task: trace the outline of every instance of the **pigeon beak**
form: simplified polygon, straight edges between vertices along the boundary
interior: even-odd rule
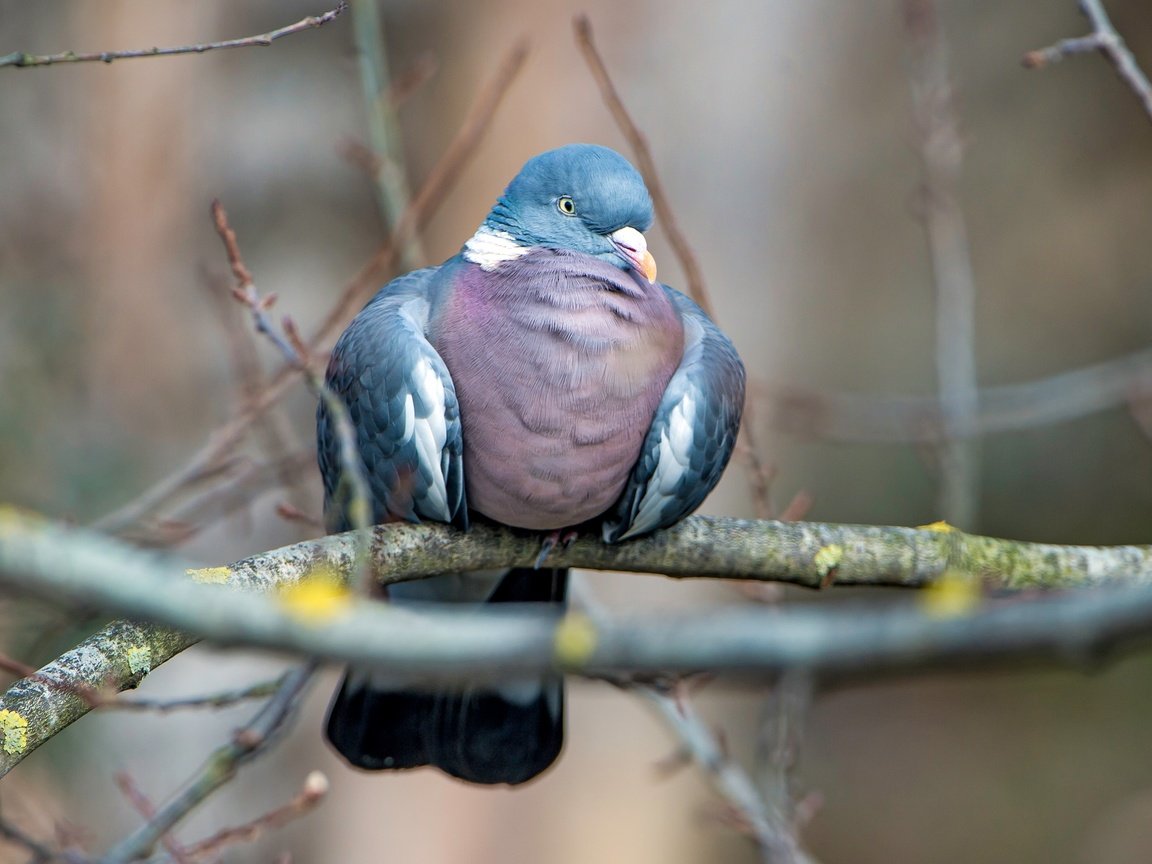
[[[657,274],[656,262],[647,248],[646,240],[643,234],[634,228],[627,226],[609,234],[609,238],[616,250],[634,269],[643,274],[649,283],[655,283]]]

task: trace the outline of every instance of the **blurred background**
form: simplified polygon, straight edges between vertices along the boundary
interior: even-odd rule
[[[0,70],[0,499],[86,524],[102,518],[182,466],[243,401],[236,364],[245,313],[220,299],[227,266],[207,213],[212,198],[223,199],[258,285],[309,332],[385,236],[372,182],[343,152],[369,136],[349,15],[264,48],[111,63]],[[527,35],[532,53],[461,178],[420,237],[430,263],[454,254],[525,159],[568,141],[595,141],[627,151],[572,40],[571,16],[586,11],[619,89],[650,142],[673,206],[704,268],[718,316],[756,379],[773,391],[934,394],[934,304],[904,24],[896,1],[658,2],[491,0],[487,3],[382,1],[387,62],[396,77],[430,55],[437,69],[398,109],[408,179],[419,187],[514,39]],[[1086,672],[1012,667],[866,682],[819,694],[808,715],[796,782],[823,800],[803,839],[822,862],[1038,862],[1120,864],[1152,860],[1152,658],[1140,654]],[[1020,68],[1023,52],[1088,31],[1072,0],[940,0],[964,158],[957,192],[967,220],[976,290],[975,349],[981,387],[1032,381],[1144,349],[1152,332],[1147,290],[1152,278],[1152,127],[1108,63],[1091,54],[1033,73]],[[598,683],[571,683],[568,746],[557,768],[521,792],[470,788],[435,774],[365,775],[346,768],[322,745],[319,728],[336,670],[315,688],[291,738],[212,800],[180,834],[190,840],[285,802],[313,767],[329,775],[333,792],[318,811],[224,860],[269,861],[286,848],[296,862],[755,861],[750,845],[719,822],[715,799],[692,768],[667,777],[654,768],[676,745],[646,704]],[[1152,452],[1134,387],[1132,403],[1064,422],[985,436],[970,530],[1027,540],[1100,544],[1152,542]],[[112,779],[125,769],[153,799],[164,800],[253,708],[210,713],[90,715],[36,753],[0,784],[4,816],[47,838],[62,825],[97,851],[139,822]],[[806,519],[916,525],[939,518],[937,460],[924,445],[830,441],[795,430],[765,403],[755,412],[761,457],[777,469],[771,496],[779,508],[801,491],[813,496]],[[326,9],[325,0],[0,2],[0,53],[115,50],[208,41],[267,31]],[[142,540],[171,543],[186,558],[216,564],[318,533],[275,512],[284,500],[316,516],[321,492],[310,458],[313,404],[302,386],[293,387],[278,418],[238,445],[228,472],[265,464],[272,439],[292,482],[242,506],[209,499],[193,520],[137,525]],[[196,648],[149,676],[141,692],[154,696],[214,692],[274,673],[277,659]],[[39,666],[96,626],[11,600],[2,606],[3,650]],[[736,589],[603,574],[589,578],[601,599],[623,609],[747,602]],[[715,683],[697,697],[740,759],[751,765],[765,689]],[[1152,14],[1141,0],[1110,0],[1108,10],[1146,68],[1152,67]],[[736,462],[704,511],[749,516],[755,511],[744,467]],[[890,595],[875,592],[783,593],[784,602],[888,602]],[[683,287],[683,275],[658,225],[649,240],[666,282]],[[279,361],[261,344],[256,357],[271,372]],[[0,844],[0,862],[25,857]]]

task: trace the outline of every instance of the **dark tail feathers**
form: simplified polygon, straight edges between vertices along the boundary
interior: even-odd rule
[[[374,687],[368,675],[349,671],[330,709],[326,734],[336,749],[353,765],[370,770],[401,769],[433,765],[455,777],[478,784],[518,784],[530,780],[548,768],[557,758],[563,743],[563,682],[561,676],[550,676],[540,681],[513,682],[462,691],[415,691]],[[512,569],[503,578],[487,602],[565,602],[567,570]]]

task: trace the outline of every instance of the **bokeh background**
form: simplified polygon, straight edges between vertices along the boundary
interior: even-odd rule
[[[0,498],[82,523],[100,518],[183,464],[240,402],[229,327],[244,315],[212,298],[227,267],[207,214],[212,197],[224,200],[258,284],[308,331],[384,236],[372,185],[341,149],[367,134],[349,15],[265,48],[113,63],[0,70]],[[454,255],[517,168],[534,153],[573,140],[625,148],[572,41],[571,15],[587,11],[616,82],[649,139],[673,204],[705,270],[719,317],[757,379],[788,388],[930,395],[934,388],[932,279],[919,202],[920,167],[909,96],[907,40],[895,1],[653,2],[494,0],[484,3],[383,1],[388,62],[397,75],[429,51],[438,70],[400,109],[406,169],[414,185],[426,176],[501,55],[524,33],[532,54],[461,179],[420,238],[430,262]],[[1138,654],[1086,672],[1016,667],[867,682],[820,694],[809,713],[796,781],[824,801],[803,837],[822,862],[1134,864],[1152,859],[1152,658]],[[1072,0],[940,0],[965,154],[960,186],[977,286],[976,346],[982,386],[1032,380],[1141,349],[1151,336],[1152,127],[1105,61],[1087,55],[1039,72],[1020,68],[1023,52],[1087,30]],[[558,767],[524,791],[475,790],[430,773],[372,776],[345,769],[321,743],[319,729],[335,669],[314,690],[291,738],[200,811],[181,835],[191,839],[284,802],[313,767],[329,775],[333,794],[317,812],[225,859],[266,862],[288,848],[297,862],[754,861],[751,849],[715,819],[715,801],[692,769],[666,777],[653,768],[675,743],[643,703],[599,684],[572,683],[568,747]],[[1152,537],[1152,445],[1127,405],[1069,422],[985,438],[976,531],[1022,539],[1078,543],[1147,543]],[[163,800],[252,708],[215,713],[88,716],[0,782],[4,815],[47,838],[61,826],[98,850],[138,821],[115,790],[114,773],[127,770],[153,799]],[[121,49],[205,41],[265,31],[324,10],[324,2],[0,0],[0,52]],[[782,433],[762,409],[757,430],[778,506],[802,490],[812,495],[809,519],[918,525],[939,517],[932,455],[915,446],[832,443]],[[204,563],[233,559],[316,533],[274,512],[284,499],[316,513],[320,487],[311,466],[296,471],[296,489],[272,491],[178,544],[180,554]],[[216,691],[275,672],[278,659],[197,648],[150,676],[142,692],[157,696]],[[1,616],[4,650],[39,664],[74,643],[87,625],[9,600]],[[592,584],[605,602],[634,609],[744,602],[736,589],[601,575]],[[714,683],[697,698],[741,759],[751,761],[764,690]],[[1107,5],[1139,58],[1152,67],[1152,15],[1141,0],[1113,0]],[[301,386],[286,401],[279,434],[291,453],[310,448],[312,404]],[[705,511],[751,516],[747,479],[735,464]],[[658,225],[650,241],[666,282],[683,281]],[[253,435],[236,458],[257,460],[265,442]],[[785,592],[786,602],[838,602],[832,598]],[[875,590],[850,599],[882,604],[891,598]],[[0,861],[24,859],[0,845]],[[267,370],[277,359],[258,345]]]

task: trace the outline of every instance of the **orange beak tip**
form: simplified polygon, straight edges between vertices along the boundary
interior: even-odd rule
[[[643,257],[640,267],[641,271],[650,283],[655,283],[657,276],[657,266],[654,258],[651,253],[646,250]]]

